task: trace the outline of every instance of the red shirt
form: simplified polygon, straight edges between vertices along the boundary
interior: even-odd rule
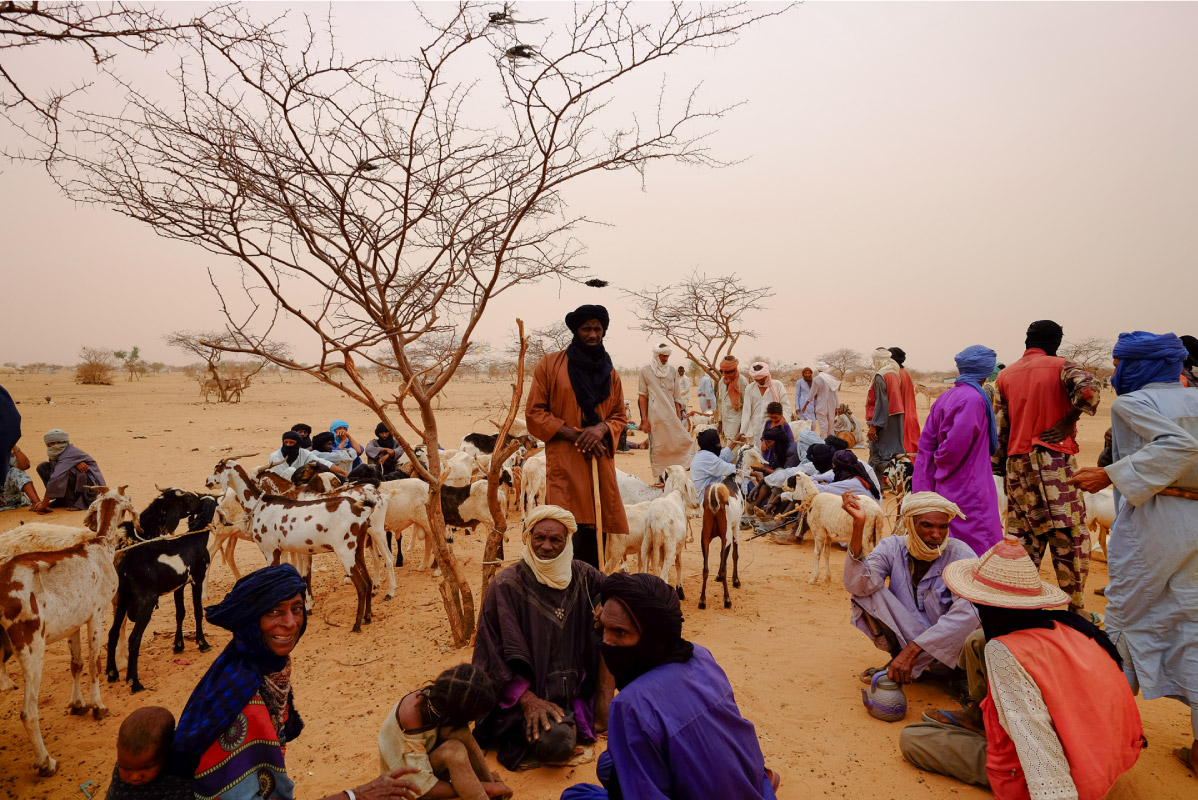
[[[1038,438],[1040,434],[1053,426],[1074,408],[1062,380],[1062,374],[1066,359],[1047,355],[1043,349],[1029,348],[1020,359],[1000,372],[996,381],[997,388],[1006,404],[1010,428],[1007,455],[1029,454],[1036,445],[1061,453],[1076,454],[1080,448],[1075,439],[1076,429],[1065,439],[1057,443],[1047,443]]]

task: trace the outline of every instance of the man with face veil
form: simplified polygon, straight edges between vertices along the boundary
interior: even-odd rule
[[[752,724],[740,715],[729,680],[707,649],[682,638],[682,614],[676,591],[655,575],[616,573],[605,580],[601,595],[603,606],[598,620],[603,632],[602,655],[620,691],[611,704],[607,750],[597,763],[597,776],[603,785],[577,784],[561,794],[562,800],[667,800],[707,800],[713,798],[744,800],[774,800],[778,777],[767,768]]]
[[[205,608],[208,623],[232,631],[234,637],[208,669],[188,700],[175,731],[170,760],[172,773],[192,778],[195,797],[228,800],[293,800],[294,785],[285,768],[286,745],[299,736],[305,726],[296,709],[291,683],[291,653],[306,629],[307,618],[303,598],[306,584],[292,565],[269,566],[241,578],[219,604]],[[413,785],[397,777],[412,771],[404,768],[353,790],[361,798],[392,798],[415,797]],[[346,797],[343,791],[333,797]]]
[[[915,460],[912,490],[937,492],[958,506],[964,515],[950,522],[951,536],[964,542],[979,556],[1002,539],[1002,531],[990,458],[998,446],[997,426],[992,405],[981,384],[994,370],[996,359],[995,351],[981,345],[974,345],[957,354],[955,358],[959,373],[955,385],[937,398],[930,409],[919,443],[920,457]]]
[[[598,470],[604,541],[608,534],[628,533],[627,519],[617,483],[614,450],[627,421],[621,381],[602,342],[610,321],[607,310],[601,305],[583,305],[566,315],[565,323],[575,336],[566,350],[545,355],[535,367],[525,411],[529,433],[546,442],[546,503],[568,509],[578,523],[574,543],[575,557],[599,569],[600,563],[595,527],[596,519],[590,460],[594,459]]]
[[[650,435],[650,457],[652,473],[659,478],[667,467],[677,465],[688,469],[694,453],[694,444],[681,417],[685,411],[677,372],[669,367],[668,360],[672,350],[667,343],[659,343],[652,351],[650,363],[641,369],[638,382],[638,402],[641,419],[641,430]]]
[[[1089,564],[1090,536],[1085,526],[1085,506],[1079,491],[1069,483],[1077,469],[1076,423],[1082,414],[1095,415],[1100,401],[1096,378],[1081,366],[1056,355],[1063,338],[1063,328],[1050,319],[1033,322],[1027,329],[1024,356],[998,374],[996,385],[998,393],[995,410],[999,441],[991,462],[996,474],[1004,474],[1008,505],[1006,533],[1019,539],[1038,568],[1047,550],[1051,555],[1060,587],[1071,596],[1070,610],[1084,609],[1084,586]]]
[[[570,536],[577,528],[572,514],[558,506],[543,505],[530,512],[523,525],[524,548],[521,560],[498,573],[488,586],[482,606],[472,663],[487,673],[496,690],[498,704],[475,728],[475,737],[482,748],[496,748],[499,762],[512,771],[524,764],[562,763],[571,759],[577,743],[593,742],[606,717],[610,692],[601,677],[593,613],[604,578],[602,572],[576,559]]]
[[[105,485],[105,480],[93,458],[70,442],[69,435],[61,429],[52,429],[43,436],[47,451],[47,461],[40,463],[36,469],[45,486],[45,495],[39,504],[33,507],[35,511],[46,510],[52,503],[57,507],[69,507],[77,509],[87,509],[91,499],[84,487]]]
[[[867,438],[870,443],[869,463],[876,473],[882,473],[887,463],[893,456],[906,452],[904,444],[905,424],[905,411],[898,365],[887,348],[878,348],[871,354],[875,370],[871,386],[867,393],[866,414],[868,427]]]
[[[1137,332],[1120,334],[1113,352],[1117,364],[1112,382],[1118,394],[1111,408],[1111,465],[1078,471],[1074,481],[1083,491],[1094,492],[1114,484],[1117,515],[1109,541],[1106,629],[1122,654],[1124,671],[1133,689],[1141,688],[1145,698],[1171,697],[1189,705],[1193,740],[1190,746],[1177,749],[1173,754],[1198,774],[1198,612],[1198,467],[1198,394],[1179,383],[1179,366],[1189,353],[1175,335]]]

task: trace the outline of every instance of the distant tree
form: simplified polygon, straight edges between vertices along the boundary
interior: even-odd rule
[[[80,351],[80,362],[76,365],[75,383],[90,385],[112,385],[112,371],[118,367],[118,362],[111,351],[90,347],[83,347]]]
[[[1096,337],[1089,337],[1081,339],[1065,341],[1058,351],[1058,355],[1071,361],[1075,362],[1091,372],[1104,368],[1111,368],[1112,353],[1114,342],[1110,338]]]
[[[527,336],[527,344],[526,363],[533,368],[545,355],[566,349],[572,341],[574,335],[563,322],[556,322],[549,326],[532,330]],[[520,349],[519,337],[509,348],[509,353],[514,356],[518,356]]]
[[[849,375],[863,371],[868,368],[868,363],[860,352],[846,347],[827,352],[820,355],[818,360],[826,365],[831,372],[835,373],[838,380],[843,380]]]
[[[755,333],[743,327],[743,315],[750,310],[760,311],[765,308],[761,303],[770,293],[770,289],[745,286],[736,275],[719,276],[712,278],[695,271],[678,282],[667,286],[657,286],[627,293],[635,302],[634,314],[640,322],[639,329],[665,339],[676,347],[714,380],[719,380],[719,362],[732,351],[741,338],[755,338]]]
[[[141,376],[147,372],[147,365],[140,357],[139,347],[135,346],[131,350],[127,351],[122,350],[114,352],[114,356],[123,363],[123,368],[128,374],[127,380],[132,382],[135,378],[139,380]]]
[[[146,368],[151,375],[160,375],[164,370],[168,369],[167,365],[161,362],[153,362],[146,365]]]
[[[177,331],[163,337],[168,345],[203,359],[206,376],[201,382],[201,390],[207,403],[210,394],[215,394],[221,403],[239,402],[243,391],[250,385],[251,379],[269,363],[264,356],[245,362],[222,362],[223,357],[237,340],[229,333],[217,331],[203,331],[197,332]],[[278,357],[287,357],[289,351],[285,345],[268,343],[263,345],[265,352],[269,352]]]

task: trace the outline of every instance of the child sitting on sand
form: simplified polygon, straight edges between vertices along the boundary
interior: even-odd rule
[[[132,712],[120,725],[117,741],[117,762],[105,800],[192,800],[193,796],[190,780],[163,773],[163,768],[174,737],[175,721],[170,711],[161,707],[143,707]]]
[[[496,702],[494,689],[486,673],[470,664],[462,664],[443,672],[429,686],[405,695],[388,714],[379,733],[380,766],[385,773],[401,767],[412,767],[419,771],[404,777],[419,788],[422,798],[461,798],[465,800],[481,800],[510,797],[511,791],[489,767],[481,749],[472,736],[469,725],[491,711]]]

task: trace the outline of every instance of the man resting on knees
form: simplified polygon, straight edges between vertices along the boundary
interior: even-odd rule
[[[866,669],[859,677],[868,684],[876,672],[885,669],[890,679],[906,684],[919,677],[924,670],[937,664],[946,672],[956,669],[965,640],[980,624],[972,604],[950,593],[941,575],[949,563],[976,556],[966,543],[948,537],[950,518],[962,515],[956,505],[931,491],[907,494],[900,508],[907,534],[885,537],[869,555],[862,558],[862,537],[866,516],[855,495],[848,492],[842,496],[842,506],[854,521],[842,580],[851,597],[852,623],[870,637],[877,647],[890,653],[891,660],[886,667]]]

